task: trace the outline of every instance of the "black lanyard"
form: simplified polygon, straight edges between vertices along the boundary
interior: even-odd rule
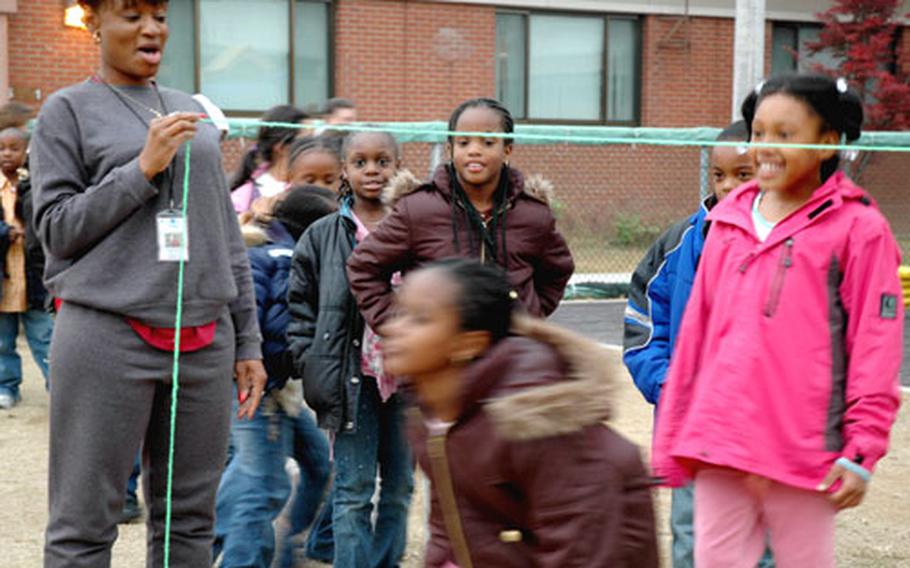
[[[93,78],[105,85],[120,101],[140,122],[146,129],[150,129],[150,124],[138,113],[134,107],[140,101],[133,101],[131,105],[131,99],[126,97],[123,93],[96,74]],[[176,175],[176,159],[174,159],[164,171],[165,177],[165,181],[162,185],[167,187],[169,208],[175,211],[175,194],[174,187]],[[169,111],[155,80],[150,82],[155,92],[161,107],[161,115],[167,115]],[[149,107],[149,111],[154,110]]]

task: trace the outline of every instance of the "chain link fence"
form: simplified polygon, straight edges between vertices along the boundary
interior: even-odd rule
[[[712,128],[665,129],[518,125],[511,164],[527,175],[539,174],[552,183],[555,191],[554,209],[559,228],[568,241],[577,267],[568,292],[569,296],[608,297],[624,294],[632,271],[656,238],[670,225],[693,214],[710,191],[709,170],[711,147],[719,130]],[[866,133],[856,144],[865,148],[854,160],[842,162],[849,175],[872,195],[889,221],[907,259],[910,254],[910,153],[910,133]],[[347,127],[353,130],[373,128],[394,132],[403,146],[403,166],[424,180],[438,163],[445,160],[445,123],[384,123],[376,125]],[[231,141],[226,142],[226,167],[230,169],[246,143],[256,136],[256,121],[232,121]]]

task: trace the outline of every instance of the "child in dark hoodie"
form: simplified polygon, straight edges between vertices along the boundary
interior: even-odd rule
[[[448,150],[450,161],[437,169],[430,182],[422,185],[403,175],[392,182],[392,198],[398,198],[391,213],[366,241],[360,244],[348,262],[348,274],[352,291],[368,324],[375,329],[387,319],[392,301],[391,274],[405,272],[428,262],[454,256],[479,258],[482,263],[498,265],[506,271],[514,291],[527,311],[534,316],[546,317],[556,309],[574,268],[572,256],[549,208],[551,186],[538,178],[528,178],[508,165],[513,146],[510,136],[514,129],[513,119],[506,108],[493,99],[472,99],[461,104],[450,117]],[[489,137],[468,135],[489,132]]]
[[[242,228],[248,248],[255,290],[259,323],[263,338],[262,349],[268,381],[261,404],[251,420],[233,419],[231,434],[233,454],[220,483],[216,501],[215,556],[222,552],[221,567],[270,566],[276,549],[272,525],[286,502],[291,488],[284,466],[291,449],[292,431],[300,421],[309,422],[312,435],[323,439],[322,444],[311,444],[310,453],[323,455],[298,460],[302,471],[300,490],[321,494],[328,480],[328,448],[312,417],[303,409],[300,382],[287,380],[294,376],[285,334],[290,317],[287,302],[288,277],[294,244],[310,223],[336,210],[333,192],[310,186],[295,186],[276,202],[272,219],[257,219]]]

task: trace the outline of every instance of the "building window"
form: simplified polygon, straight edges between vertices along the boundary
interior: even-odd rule
[[[496,84],[498,97],[519,120],[544,121],[635,123],[638,119],[640,73],[639,69],[640,53],[639,22],[638,18],[607,15],[599,16],[549,13],[501,12],[497,16]]]
[[[237,112],[259,112],[275,105],[290,103],[305,107],[319,105],[330,96],[330,41],[331,13],[329,0],[258,0],[254,3],[243,0],[170,0],[168,18],[171,33],[158,77],[160,84],[191,92],[202,92],[225,110]]]
[[[817,64],[826,68],[833,69],[839,66],[840,60],[833,54],[823,51],[813,54],[809,52],[807,44],[817,42],[822,26],[815,24],[780,23],[774,22],[772,30],[772,53],[771,72],[773,76],[796,72],[812,72]]]

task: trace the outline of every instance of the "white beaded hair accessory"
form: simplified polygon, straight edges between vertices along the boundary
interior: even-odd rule
[[[756,86],[755,89],[755,93],[756,95],[760,95],[763,88],[766,82],[765,80],[761,80]]]
[[[839,77],[836,81],[836,88],[839,93],[843,94],[847,92],[848,88],[848,84],[847,80],[843,77]]]

